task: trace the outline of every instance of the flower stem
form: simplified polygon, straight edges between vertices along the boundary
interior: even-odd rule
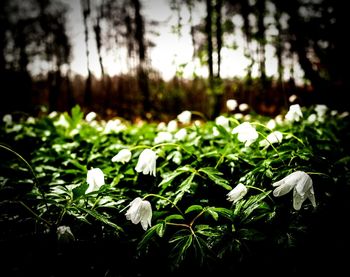
[[[142,198],[145,199],[150,196],[157,197],[161,199],[165,200],[172,204],[179,212],[183,217],[184,215],[184,213],[180,210],[178,206],[169,199],[163,196],[156,194],[148,194]]]

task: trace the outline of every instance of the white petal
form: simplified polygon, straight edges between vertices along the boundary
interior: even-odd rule
[[[293,208],[296,210],[300,210],[302,204],[305,200],[305,196],[300,195],[295,189],[293,192]]]

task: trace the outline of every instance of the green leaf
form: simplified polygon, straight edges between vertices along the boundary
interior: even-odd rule
[[[79,186],[77,187],[72,190],[73,195],[73,199],[76,199],[81,196],[84,195],[86,190],[87,190],[88,186],[89,185],[85,182],[84,182]]]
[[[231,210],[225,208],[219,207],[211,207],[210,209],[214,211],[220,215],[228,219],[233,220],[234,216],[234,212]]]
[[[212,167],[206,167],[198,170],[200,172],[202,172],[208,176],[208,178],[212,180],[216,184],[220,186],[221,186],[227,190],[232,190],[232,188],[229,184],[229,181],[219,176],[224,175],[216,169]]]
[[[166,226],[166,222],[162,222],[156,225],[157,226],[156,231],[159,237],[163,237],[163,236],[165,232]]]
[[[195,228],[195,232],[205,236],[207,237],[220,236],[221,234],[221,232],[220,232],[214,228],[207,225],[202,224],[200,225],[196,225]]]
[[[142,239],[137,246],[138,250],[144,249],[142,248],[146,247],[149,242],[155,235],[158,231],[157,230],[162,227],[159,226],[164,224],[162,222],[153,226],[147,230]]]
[[[163,190],[170,185],[175,178],[180,175],[186,172],[191,172],[192,170],[189,166],[185,166],[177,169],[173,172],[166,174],[161,182],[158,186],[163,187]]]
[[[188,207],[185,212],[185,214],[186,214],[193,211],[202,211],[203,209],[204,208],[200,205],[193,205],[189,207]]]
[[[184,220],[184,217],[180,214],[173,214],[168,216],[163,220],[170,222],[172,220]]]
[[[94,210],[91,210],[83,207],[79,207],[77,208],[87,213],[96,219],[112,227],[117,231],[123,231],[123,229],[119,226],[116,224],[112,222],[105,216],[101,214]]]
[[[184,193],[189,192],[191,187],[192,182],[195,175],[195,173],[193,173],[181,183],[177,191],[175,192],[176,196],[173,202],[175,204],[183,198]]]
[[[218,217],[218,213],[216,211],[215,212],[213,208],[209,207],[207,207],[206,210],[213,218],[216,222],[217,221],[219,216]]]

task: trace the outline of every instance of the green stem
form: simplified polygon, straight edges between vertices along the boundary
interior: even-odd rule
[[[190,223],[190,226],[192,230],[192,226],[197,219],[205,212],[205,209],[203,209],[200,213],[196,215]]]
[[[254,186],[246,185],[247,188],[251,188],[259,191],[263,193],[265,193],[267,192],[259,188]],[[275,201],[268,195],[268,196],[272,201],[273,202]]]
[[[179,226],[189,228],[191,228],[189,225],[180,223],[174,223],[165,221],[166,224],[168,225]]]
[[[52,225],[51,223],[41,217],[37,214],[30,208],[24,203],[21,201],[18,202],[33,215],[34,215],[34,217],[43,222],[49,226],[51,227]]]
[[[38,189],[44,201],[44,203],[48,211],[48,207],[45,195],[43,191],[41,189],[38,180],[34,171],[30,164],[18,153],[10,148],[0,143],[0,148],[2,148],[8,151],[13,154],[17,157],[23,162],[25,163],[25,164],[29,169],[34,178],[34,183],[35,185]]]
[[[147,194],[147,195],[142,198],[145,199],[150,196],[157,197],[159,198],[167,201],[173,205],[184,218],[184,213],[180,210],[178,206],[169,199],[163,196],[156,194]]]

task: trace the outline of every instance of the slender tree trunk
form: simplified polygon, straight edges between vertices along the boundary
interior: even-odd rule
[[[138,48],[138,52],[139,64],[137,72],[139,88],[143,95],[143,104],[145,115],[151,110],[151,108],[149,82],[148,76],[146,68],[146,48],[144,36],[145,31],[144,20],[141,14],[141,4],[139,0],[131,0],[134,7],[135,25],[135,40],[137,43]]]
[[[89,38],[88,23],[88,18],[90,14],[90,0],[81,0],[81,5],[83,16],[84,29],[85,39],[86,54],[87,64],[87,68],[88,74],[85,85],[85,91],[84,102],[86,106],[86,107],[90,108],[92,103],[92,89],[91,87],[92,79],[89,61],[89,49],[88,44]]]
[[[211,0],[206,0],[206,9],[207,13],[206,18],[206,22],[205,29],[207,37],[207,53],[208,57],[207,62],[208,62],[209,80],[209,86],[212,92],[214,84],[213,59],[213,50],[212,33],[213,35],[212,28],[212,20],[213,8]]]

